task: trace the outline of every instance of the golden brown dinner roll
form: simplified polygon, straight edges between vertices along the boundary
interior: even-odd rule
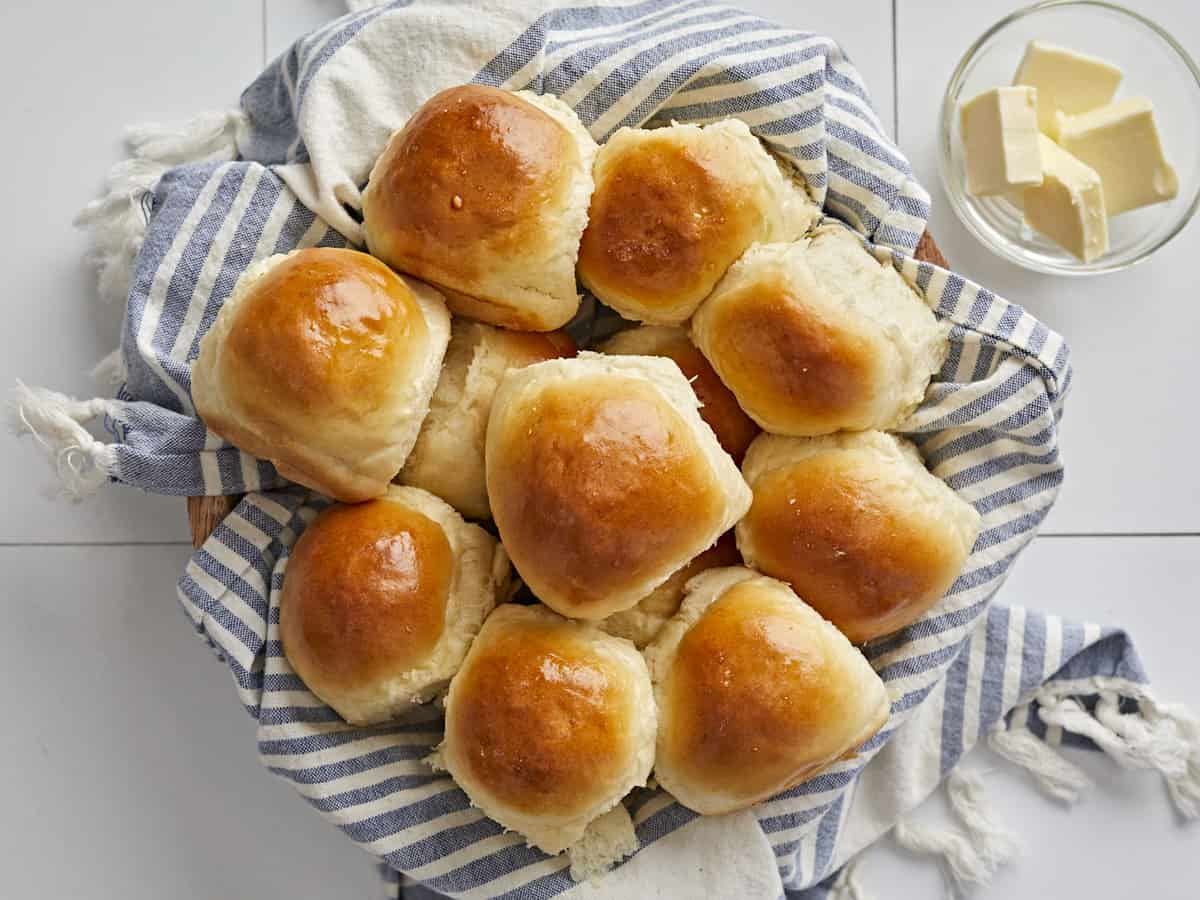
[[[579,279],[600,299],[627,318],[655,324],[679,324],[687,320],[729,267],[753,242],[795,240],[820,217],[799,179],[766,151],[742,121],[729,118],[706,126],[679,124],[653,129],[620,128],[600,150],[593,169],[596,186],[579,254]]]
[[[343,501],[354,502],[382,495],[410,452],[426,413],[449,337],[450,318],[440,295],[426,285],[400,277],[369,255],[345,249],[311,248],[266,258],[243,273],[202,342],[192,373],[192,395],[196,410],[209,429],[249,453],[272,462],[283,476]]]
[[[720,537],[716,543],[674,573],[669,578],[631,608],[615,613],[596,624],[607,633],[630,640],[640,649],[645,647],[659,632],[663,624],[677,612],[682,601],[687,583],[694,577],[708,569],[741,565],[743,561],[731,530]]]
[[[484,446],[493,397],[507,371],[552,358],[574,356],[577,347],[566,332],[533,333],[508,331],[457,317],[452,324],[450,341],[441,375],[430,404],[430,411],[398,481],[433,492],[470,519],[490,518],[484,467]]]
[[[591,168],[597,146],[572,110],[557,98],[478,85],[465,85],[444,90],[428,100],[393,137],[373,168],[363,199],[364,232],[371,252],[396,269],[426,280],[442,288],[454,313],[505,327],[536,331],[555,330],[570,320],[579,306],[574,269],[592,188]]]
[[[939,370],[948,350],[947,334],[922,299],[891,266],[881,264],[867,252],[849,230],[835,225],[818,228],[810,238],[790,244],[770,244],[752,248],[735,264],[692,320],[692,338],[745,410],[766,432],[794,435],[816,435],[844,429],[889,428],[903,419],[922,399],[932,374]]]
[[[646,652],[660,713],[655,770],[657,782],[685,806],[703,814],[721,814],[747,807],[816,775],[836,761],[849,757],[887,721],[890,706],[883,683],[860,652],[840,633],[782,583],[743,568],[713,569],[693,579],[678,615],[668,622]]]
[[[530,844],[554,855],[580,840],[590,823],[616,807],[632,787],[644,785],[653,763],[657,714],[645,660],[629,642],[607,635],[589,624],[567,620],[542,607],[507,604],[497,608],[484,625],[446,695],[445,739],[430,760],[434,767],[447,770],[479,809],[508,829],[521,833]]]
[[[415,488],[392,486],[384,497],[356,505],[334,505],[321,512],[296,543],[289,558],[280,599],[280,635],[286,657],[310,690],[352,724],[371,724],[386,720],[441,691],[462,662],[469,646],[508,581],[508,559],[495,540],[480,527],[467,523],[442,500]]]
[[[645,325],[620,332],[598,348],[608,354],[661,356],[674,360],[689,381],[701,404],[700,416],[710,425],[722,447],[739,465],[749,444],[759,432],[759,428],[739,406],[736,399],[692,342],[685,329],[673,327]]]
[[[486,478],[494,521],[522,579],[542,602],[561,614],[596,620],[634,605],[712,543],[746,512],[751,497],[740,473],[698,414],[696,397],[676,365],[667,359],[582,353],[575,359],[544,362],[508,373],[496,395],[486,438]]]
[[[814,608],[833,623],[856,644],[893,632],[916,620],[943,596],[960,572],[981,526],[979,513],[926,468],[914,444],[892,435],[873,431],[803,439],[761,435],[751,446],[742,469],[754,492],[754,506],[736,528],[738,545],[748,564],[788,583]]]

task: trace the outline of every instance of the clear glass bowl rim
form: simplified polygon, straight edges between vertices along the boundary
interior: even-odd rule
[[[939,175],[950,203],[961,223],[985,246],[1020,266],[1045,273],[1076,276],[1089,276],[1123,270],[1144,261],[1174,238],[1190,221],[1200,206],[1200,178],[1185,208],[1167,231],[1154,243],[1133,257],[1106,263],[1102,260],[1091,263],[1085,268],[1067,264],[1045,263],[1027,258],[985,231],[974,219],[967,207],[963,189],[952,186],[951,160],[954,118],[957,107],[956,98],[968,69],[981,49],[996,35],[1013,23],[1030,15],[1050,9],[1064,7],[1095,7],[1129,17],[1152,32],[1171,48],[1191,74],[1200,96],[1200,69],[1182,45],[1166,30],[1142,14],[1123,6],[1103,0],[1043,0],[1010,13],[992,25],[970,45],[955,67],[943,96],[940,117],[938,156]]]

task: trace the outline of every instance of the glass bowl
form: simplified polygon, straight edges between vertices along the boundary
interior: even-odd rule
[[[962,223],[993,252],[1026,268],[1054,274],[1089,275],[1119,270],[1145,260],[1185,227],[1200,203],[1200,70],[1180,44],[1159,26],[1135,12],[1100,0],[1050,0],[1016,11],[989,28],[968,50],[952,74],[942,103],[939,142],[939,171],[948,198]],[[961,103],[992,87],[1010,84],[1029,40],[1042,40],[1105,59],[1121,68],[1125,74],[1114,99],[1143,95],[1152,100],[1166,158],[1179,176],[1179,192],[1171,201],[1127,212],[1109,219],[1109,252],[1085,264],[1024,224],[1020,208],[1003,196],[978,197],[967,194],[958,110]]]

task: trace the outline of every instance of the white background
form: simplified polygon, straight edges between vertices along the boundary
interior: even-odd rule
[[[9,690],[8,713],[0,730],[0,898],[355,898],[371,896],[376,880],[367,858],[257,765],[251,720],[240,712],[230,680],[177,610],[173,585],[189,553],[183,502],[115,488],[77,507],[38,493],[50,474],[32,444],[0,438],[0,578],[6,610],[0,634],[0,681]],[[1197,341],[1200,334],[1200,226],[1194,224],[1153,260],[1135,271],[1077,283],[1027,273],[993,257],[959,228],[938,187],[933,152],[940,93],[961,52],[983,29],[1015,6],[1005,0],[948,3],[931,0],[743,0],[742,5],[799,28],[833,35],[862,70],[878,107],[934,197],[933,232],[955,268],[1028,307],[1071,341],[1077,372],[1064,428],[1067,483],[1042,535],[1017,564],[1002,599],[1131,629],[1161,696],[1200,707],[1194,640],[1200,628],[1200,465],[1197,461]],[[8,324],[0,357],[0,386],[20,378],[83,396],[96,392],[85,371],[116,344],[120,311],[97,302],[83,236],[69,226],[74,212],[98,192],[106,169],[121,157],[121,126],[148,120],[170,121],[235,103],[242,88],[298,35],[342,10],[336,0],[111,0],[105,3],[12,3],[0,10],[0,85],[3,294]],[[1101,786],[1074,811],[1057,807],[1036,794],[1024,776],[984,752],[967,762],[985,772],[997,807],[1028,844],[1027,855],[976,896],[1126,898],[1142,891],[1161,900],[1195,898],[1200,888],[1200,826],[1179,827],[1156,776],[1119,771],[1100,758],[1078,755]],[[939,870],[884,843],[867,854],[861,877],[880,899],[943,896]],[[1168,28],[1195,55],[1200,55],[1200,22],[1194,0],[1138,0],[1132,5]],[[945,813],[936,797],[918,815],[935,822]]]

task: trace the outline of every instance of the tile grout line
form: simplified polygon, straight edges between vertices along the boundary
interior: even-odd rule
[[[184,540],[176,541],[44,541],[22,542],[10,542],[0,541],[0,550],[8,549],[69,548],[78,548],[101,547],[107,548],[124,547],[192,547],[191,542]]]
[[[1079,539],[1102,538],[1200,538],[1200,531],[1174,531],[1140,532],[1050,532],[1037,534],[1036,538],[1070,538]],[[893,137],[898,147],[901,142],[899,128],[899,77],[898,38],[898,16],[899,0],[891,0],[891,16],[892,38],[891,44],[893,77],[893,122],[894,132]]]
[[[191,547],[189,540],[169,541],[0,541],[0,549],[36,548],[141,547]],[[1041,538],[1200,538],[1200,532],[1176,531],[1160,532],[1058,532],[1037,534]],[[891,0],[891,40],[893,83],[893,132],[896,143],[900,143],[899,120],[898,31],[898,0]],[[269,35],[269,0],[261,0],[261,61],[264,68],[268,61]]]
[[[44,548],[135,547],[192,547],[191,542],[186,540],[165,541],[0,541],[0,550],[25,548],[32,549]],[[1051,532],[1035,535],[1039,539],[1169,539],[1175,538],[1192,539],[1200,539],[1200,531],[1163,531],[1161,532]]]
[[[1036,538],[1116,538],[1120,539],[1137,538],[1200,538],[1200,532],[1194,531],[1165,531],[1161,532],[1050,532],[1037,534]]]
[[[899,120],[899,104],[898,95],[899,91],[898,68],[898,0],[892,0],[891,7],[891,16],[892,38],[891,46],[892,52],[893,86],[893,136],[896,146],[900,146],[900,137],[898,124]]]

